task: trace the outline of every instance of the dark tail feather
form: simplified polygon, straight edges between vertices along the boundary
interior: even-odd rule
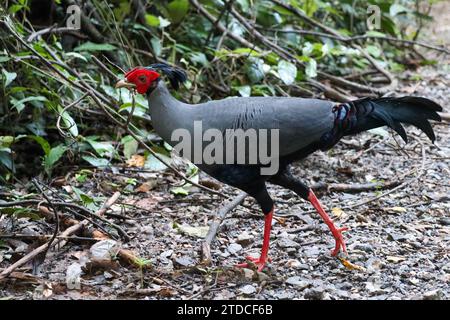
[[[431,100],[420,97],[407,96],[399,98],[387,98],[367,99],[356,100],[340,106],[347,107],[345,114],[341,118],[343,122],[348,116],[352,118],[345,131],[345,135],[352,134],[387,125],[399,134],[406,143],[407,141],[407,135],[401,123],[412,124],[420,129],[434,142],[436,138],[433,130],[428,120],[442,121],[437,112],[442,111],[442,107]]]

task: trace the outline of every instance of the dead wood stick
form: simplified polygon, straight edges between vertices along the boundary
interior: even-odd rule
[[[438,112],[439,115],[443,121],[450,122],[450,113]]]
[[[46,243],[33,250],[0,273],[0,280],[5,278],[12,272],[19,267],[25,264],[41,253],[45,251],[50,248],[48,241]],[[87,225],[89,221],[85,219],[75,225],[70,227],[60,234],[60,237],[68,237],[73,234]],[[119,192],[115,192],[111,198],[106,201],[102,208],[95,213],[100,216],[104,214],[109,207],[119,198],[120,194]],[[57,243],[61,247],[67,243],[67,240],[62,240],[58,239],[51,244],[53,248]]]
[[[362,184],[358,184],[324,183],[317,183],[310,186],[314,190],[321,190],[342,192],[353,193],[368,191],[389,189],[397,186],[401,183],[396,180],[394,181],[382,182],[378,182]]]
[[[229,212],[242,203],[247,196],[247,193],[242,192],[232,200],[222,207],[220,208],[211,224],[208,232],[201,246],[202,250],[202,264],[207,265],[211,263],[212,259],[211,254],[211,250],[210,246],[217,233],[221,223]]]

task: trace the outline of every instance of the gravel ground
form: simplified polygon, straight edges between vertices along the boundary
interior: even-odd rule
[[[223,223],[212,248],[213,265],[209,267],[198,266],[201,238],[194,235],[203,232],[219,206],[220,201],[195,192],[184,198],[170,194],[168,190],[172,177],[160,174],[141,174],[140,183],[145,182],[152,188],[149,192],[137,193],[127,186],[130,192],[121,202],[132,203],[141,208],[125,211],[129,218],[120,223],[134,239],[120,245],[149,260],[153,269],[144,272],[119,264],[104,269],[84,271],[81,277],[81,290],[66,290],[66,276],[69,265],[81,264],[89,258],[89,245],[71,245],[51,254],[40,267],[40,275],[46,281],[37,287],[17,286],[21,282],[11,283],[0,290],[0,296],[64,299],[82,298],[215,299],[448,299],[450,295],[450,219],[449,215],[450,201],[450,136],[448,123],[433,123],[437,138],[436,144],[431,144],[422,133],[411,127],[406,128],[411,141],[407,145],[384,130],[373,133],[365,133],[346,140],[328,153],[318,152],[294,166],[296,174],[311,184],[318,182],[355,184],[376,181],[397,181],[402,184],[399,188],[376,200],[360,205],[362,200],[370,200],[386,192],[380,190],[360,193],[330,192],[320,193],[321,200],[331,213],[337,225],[351,228],[345,235],[349,255],[346,259],[361,269],[350,270],[329,254],[334,244],[332,236],[310,205],[291,192],[272,186],[269,191],[277,201],[276,215],[284,216],[285,222],[274,222],[270,254],[272,261],[262,274],[249,269],[236,269],[232,266],[241,261],[246,254],[257,255],[260,251],[263,220],[252,200],[246,200],[255,210],[240,207],[235,209]],[[450,93],[449,85],[450,77],[447,65],[439,70],[428,68],[420,70],[423,80],[405,83],[398,94],[413,93],[431,98],[444,105]],[[105,175],[80,187],[86,190],[95,190],[98,185],[105,195],[109,193],[104,181],[122,184],[126,178],[115,175]],[[4,221],[2,227],[8,226],[8,232],[35,232],[41,227],[23,222],[12,226]],[[15,253],[20,253],[22,241],[15,240]],[[118,214],[123,213],[121,206],[115,205],[112,209]],[[236,193],[231,188],[222,187],[223,192]],[[8,265],[5,258],[0,267]]]
[[[126,187],[121,201],[140,207],[124,211],[121,205],[112,206],[113,213],[127,215],[127,220],[117,220],[132,237],[131,241],[115,245],[131,250],[144,259],[148,259],[152,268],[141,271],[117,262],[100,268],[84,269],[81,274],[81,289],[67,290],[66,273],[80,274],[79,268],[94,255],[105,254],[101,247],[90,248],[92,244],[71,244],[51,253],[40,267],[38,283],[18,280],[0,285],[0,297],[47,299],[333,299],[450,299],[450,281],[450,141],[449,122],[432,124],[438,138],[433,146],[416,128],[406,128],[411,141],[406,145],[388,129],[348,138],[328,153],[318,152],[295,166],[295,173],[311,184],[318,182],[355,184],[376,181],[399,182],[400,188],[383,195],[387,190],[353,193],[328,191],[320,193],[320,199],[338,225],[351,228],[345,235],[349,254],[346,258],[355,268],[347,269],[339,259],[331,257],[330,252],[334,245],[332,236],[310,205],[290,192],[277,187],[271,187],[270,192],[276,200],[276,215],[283,216],[284,221],[274,221],[270,254],[272,261],[262,273],[247,269],[232,268],[248,254],[258,256],[262,240],[263,219],[252,200],[247,199],[245,205],[253,205],[254,211],[244,207],[236,208],[223,223],[212,247],[213,262],[211,267],[198,266],[201,235],[219,207],[220,201],[193,190],[188,197],[173,196],[168,189],[175,180],[169,173],[141,173],[136,188],[126,183],[127,178],[116,174],[100,174],[79,187],[85,190],[98,190],[98,195],[111,196],[111,183]],[[441,59],[438,67],[426,67],[402,74],[403,79],[397,95],[413,94],[428,97],[440,103],[448,114],[448,98],[450,94],[450,61]],[[29,222],[22,218],[12,225],[8,219],[0,220],[0,231],[34,234],[48,232],[48,226]],[[26,241],[8,240],[11,251],[0,251],[0,268],[6,267],[11,259],[29,249]],[[221,192],[235,194],[236,190],[222,186]],[[446,24],[440,24],[442,34],[447,33]],[[445,12],[445,6],[435,12]]]

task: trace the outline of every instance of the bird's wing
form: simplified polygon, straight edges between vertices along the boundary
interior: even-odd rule
[[[279,129],[279,155],[282,156],[290,154],[307,146],[311,143],[319,140],[322,135],[332,129],[334,117],[332,112],[333,102],[316,99],[288,98],[280,97],[251,97],[249,98],[230,98],[222,100],[217,100],[191,106],[195,109],[195,120],[202,121],[203,130],[215,128],[223,132],[227,129]]]

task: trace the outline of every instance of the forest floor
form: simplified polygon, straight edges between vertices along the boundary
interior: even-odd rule
[[[240,206],[234,209],[223,222],[211,249],[213,261],[210,267],[199,265],[202,236],[223,201],[193,188],[185,198],[168,192],[175,180],[171,172],[135,173],[130,176],[100,172],[83,183],[77,182],[73,174],[69,176],[60,192],[67,192],[67,186],[75,186],[92,196],[110,197],[114,188],[123,194],[109,212],[126,217],[111,218],[131,236],[131,241],[115,242],[115,247],[128,249],[148,262],[149,268],[140,270],[117,261],[100,266],[85,267],[81,273],[81,289],[68,290],[66,284],[66,273],[76,273],[92,256],[92,242],[69,243],[61,249],[51,250],[42,264],[37,269],[37,279],[12,279],[0,284],[0,297],[19,299],[285,299],[450,299],[450,134],[448,122],[433,122],[437,139],[434,145],[418,130],[408,126],[409,143],[405,144],[385,128],[346,139],[329,152],[317,152],[295,166],[295,173],[310,185],[319,182],[329,183],[364,184],[371,182],[398,183],[398,188],[354,193],[329,191],[319,193],[321,200],[338,226],[347,226],[350,230],[344,234],[348,250],[346,260],[359,267],[349,268],[330,254],[334,241],[329,231],[309,204],[290,192],[277,187],[270,187],[270,193],[276,201],[276,215],[283,218],[273,223],[270,254],[272,261],[263,272],[233,268],[248,254],[258,256],[262,240],[263,216],[257,213],[256,205],[250,198],[244,201],[255,210]],[[435,100],[449,113],[448,100],[450,93],[450,61],[441,58],[437,67],[425,67],[401,73],[401,83],[395,95],[419,95]],[[9,233],[41,234],[47,226],[22,218],[13,223],[6,218],[0,221],[0,228]],[[26,241],[8,239],[15,252],[0,251],[0,269],[12,264],[9,260],[30,249]],[[450,32],[447,24],[439,24],[441,39]],[[233,195],[237,190],[219,184],[222,193]],[[134,205],[125,210],[123,204]],[[131,185],[130,178],[136,179]]]

